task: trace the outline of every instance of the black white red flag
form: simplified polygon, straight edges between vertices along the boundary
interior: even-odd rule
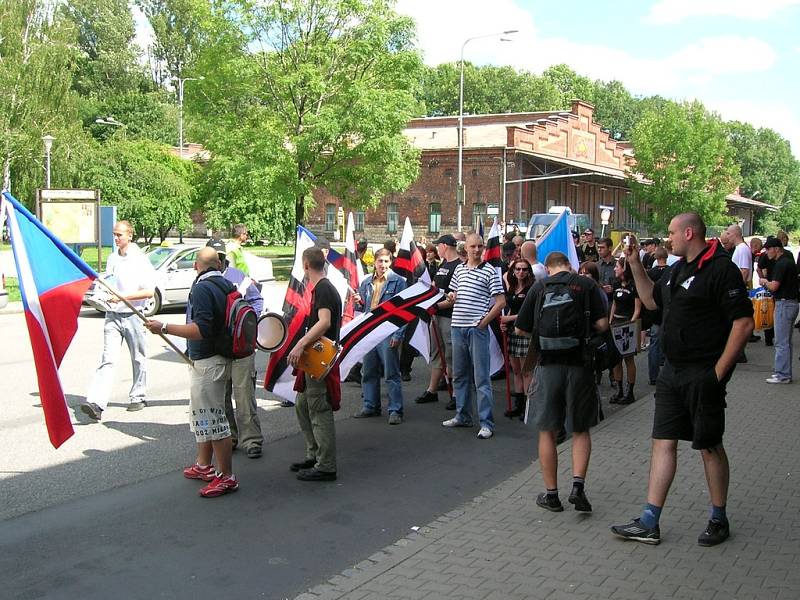
[[[293,369],[286,360],[287,355],[305,333],[305,323],[310,312],[311,300],[311,290],[305,279],[302,261],[302,254],[308,248],[314,247],[316,237],[303,227],[298,225],[297,230],[295,257],[283,305],[283,315],[287,325],[287,340],[281,347],[270,354],[264,381],[264,388],[289,401],[294,402],[296,395],[294,388],[295,378],[292,374]]]
[[[428,336],[430,317],[428,309],[443,298],[443,293],[431,285],[429,277],[424,274],[420,281],[381,303],[374,309],[357,317],[341,329],[340,343],[341,349],[338,359],[341,379],[345,379],[354,365],[362,360],[364,356],[381,342],[402,327],[422,323],[422,326],[417,326],[410,342],[428,362],[429,360],[429,345]]]
[[[409,286],[415,282],[416,278],[415,273],[419,272],[424,262],[424,258],[417,246],[414,240],[413,232],[410,219],[406,217],[403,230],[397,251],[397,255],[392,266],[392,270],[397,274],[405,278]]]

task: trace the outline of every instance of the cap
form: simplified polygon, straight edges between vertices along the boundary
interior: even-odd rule
[[[206,246],[210,247],[215,249],[218,255],[226,256],[226,243],[219,239],[212,239],[207,242]]]
[[[768,236],[765,243],[763,247],[766,249],[773,248],[783,248],[782,242],[777,238],[773,236]]]
[[[322,249],[330,249],[330,243],[328,239],[324,237],[320,236],[321,237],[317,237],[315,244],[316,247]]]
[[[453,247],[457,247],[457,241],[453,235],[449,234],[443,234],[437,239],[432,242],[435,244],[442,244]]]
[[[582,232],[585,234],[590,234],[588,233],[594,234],[594,232],[592,228],[588,227]]]

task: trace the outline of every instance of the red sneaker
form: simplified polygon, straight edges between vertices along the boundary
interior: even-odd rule
[[[184,477],[191,479],[196,479],[210,482],[215,478],[216,474],[213,465],[202,466],[194,463],[193,465],[184,469],[183,472]]]
[[[223,495],[227,493],[236,491],[239,486],[238,482],[233,475],[228,476],[217,473],[213,480],[206,486],[202,488],[199,493],[204,497],[215,497]]]

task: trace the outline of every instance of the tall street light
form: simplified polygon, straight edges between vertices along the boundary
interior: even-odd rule
[[[463,106],[464,84],[464,51],[467,44],[471,41],[478,39],[514,34],[519,30],[507,30],[505,31],[471,37],[465,40],[462,45],[460,57],[460,75],[459,98],[459,118],[457,136],[458,134],[458,178],[457,201],[457,228],[460,232],[462,228],[462,206],[465,200],[464,196],[463,179]],[[512,41],[502,37],[499,41]]]
[[[96,124],[111,126],[121,128],[123,136],[123,139],[126,139],[126,131],[127,126],[117,120],[112,116],[106,117],[99,117],[94,120]]]
[[[184,159],[183,129],[183,111],[184,89],[185,82],[192,81],[205,80],[204,76],[196,77],[176,78],[178,83],[178,91],[179,119],[179,138],[180,158]]]
[[[45,188],[50,190],[51,184],[51,151],[53,142],[55,138],[49,134],[42,137],[45,151]]]

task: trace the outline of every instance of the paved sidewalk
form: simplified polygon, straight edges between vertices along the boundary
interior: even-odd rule
[[[701,549],[695,541],[708,520],[707,494],[700,455],[683,442],[679,449],[678,473],[661,520],[662,544],[651,547],[614,538],[608,527],[639,515],[646,494],[653,402],[651,394],[594,429],[592,459],[586,489],[595,510],[589,515],[574,512],[566,502],[564,513],[547,513],[533,502],[543,487],[537,463],[479,497],[331,579],[299,596],[299,600],[452,598],[457,599],[643,599],[672,598],[706,600],[795,599],[800,597],[800,487],[797,480],[800,455],[800,383],[786,386],[766,385],[763,380],[771,373],[772,350],[761,343],[748,345],[749,364],[740,365],[729,387],[726,444],[733,470],[728,509],[733,537],[721,546]],[[563,502],[571,484],[568,442],[560,448],[560,485]]]

